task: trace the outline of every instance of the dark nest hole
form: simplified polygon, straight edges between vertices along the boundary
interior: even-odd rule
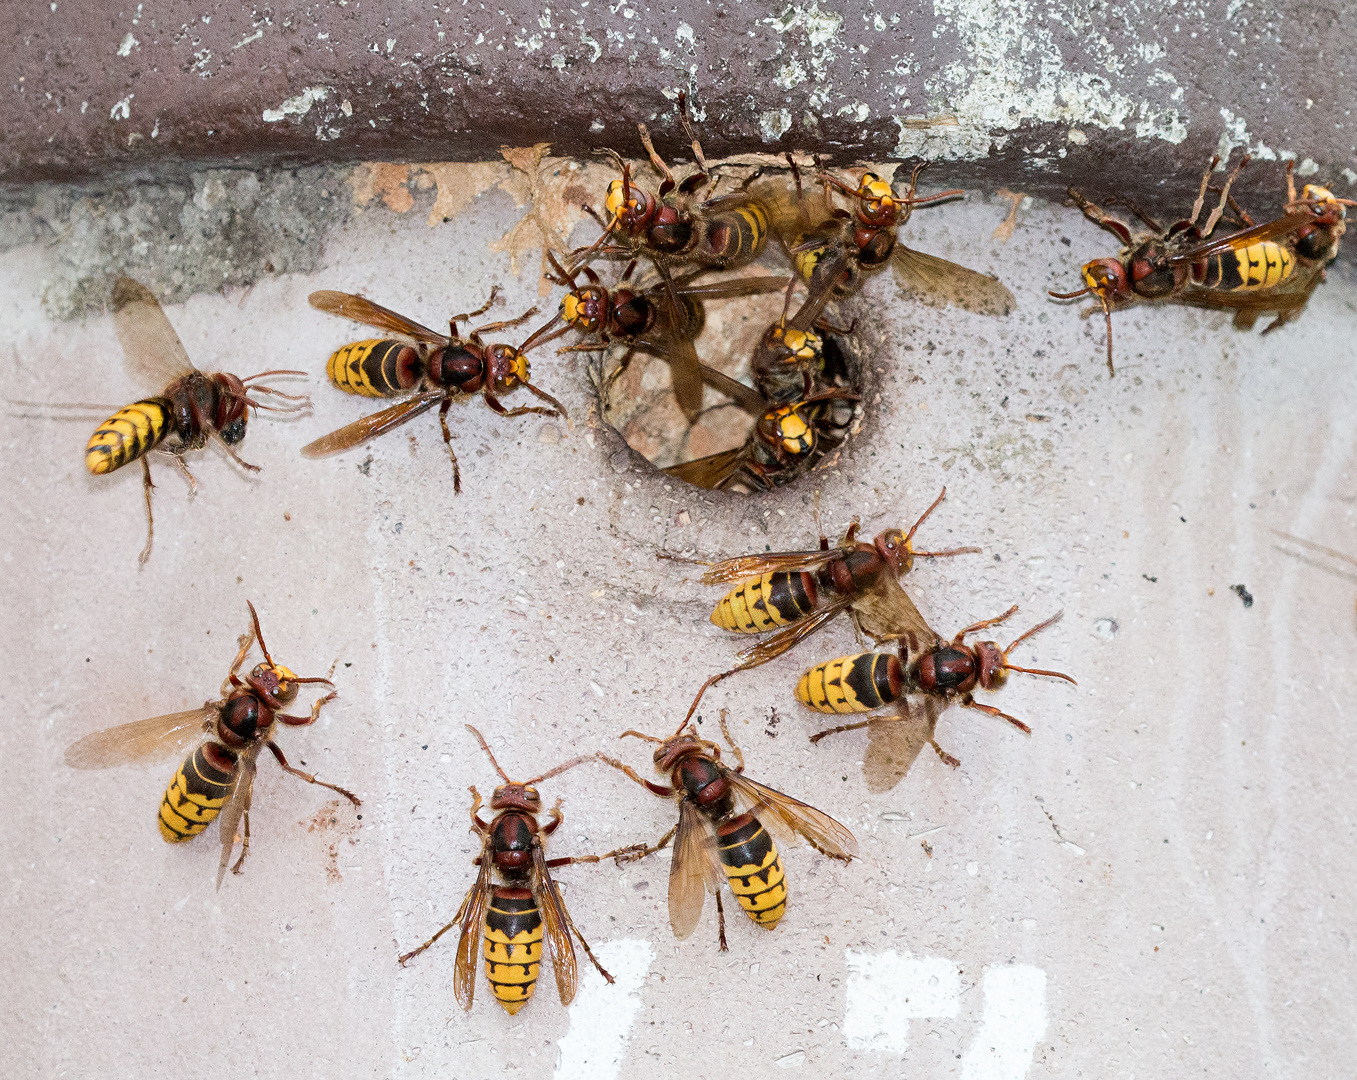
[[[599,392],[601,414],[635,452],[660,470],[731,451],[751,454],[757,420],[751,411],[709,385],[705,389],[701,414],[691,424],[673,396],[669,363],[659,352],[616,342],[590,362],[590,377]],[[816,388],[837,387],[857,397],[826,400],[803,410],[816,432],[815,449],[794,466],[778,471],[764,486],[739,472],[718,484],[709,483],[724,471],[714,468],[700,485],[744,494],[815,480],[816,475],[839,462],[844,451],[861,438],[866,404],[875,384],[866,355],[868,342],[877,336],[860,319],[862,305],[855,301],[827,307],[825,322],[844,332],[823,331],[825,368]],[[703,301],[704,323],[694,342],[701,362],[748,387],[755,385],[750,361],[766,331],[783,318],[785,294],[782,290],[756,295]],[[766,275],[771,267],[753,265],[724,276]],[[801,300],[793,298],[792,311]]]

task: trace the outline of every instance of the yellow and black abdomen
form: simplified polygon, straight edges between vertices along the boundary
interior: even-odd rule
[[[840,657],[813,667],[802,675],[796,686],[795,695],[799,701],[811,708],[824,713],[848,713],[865,712],[891,703],[899,697],[903,688],[903,671],[897,658],[891,654],[874,652]]]
[[[704,245],[711,261],[716,265],[724,267],[748,262],[760,256],[766,243],[769,227],[769,215],[761,203],[753,201],[732,211],[715,214],[707,223]]]
[[[176,773],[163,797],[159,812],[159,825],[163,838],[168,842],[181,842],[198,835],[219,815],[234,786],[237,773],[237,762],[226,749],[212,742],[205,742],[187,758]]]
[[[811,613],[816,604],[816,590],[813,575],[803,571],[775,571],[742,583],[722,598],[711,615],[711,622],[721,628],[738,633],[759,633],[795,622]]]
[[[542,953],[543,928],[539,904],[530,889],[496,886],[486,910],[484,933],[484,960],[486,973],[493,995],[510,1014],[515,1014],[532,996],[538,978]]]
[[[171,402],[164,398],[152,398],[138,401],[120,410],[100,425],[87,444],[84,463],[91,474],[109,473],[143,456],[160,443],[173,430],[173,414]]]
[[[732,892],[747,915],[760,926],[771,929],[780,921],[786,909],[787,893],[784,870],[773,839],[756,817],[747,813],[721,824],[718,830],[718,849]]]
[[[419,352],[406,342],[387,339],[361,341],[346,345],[332,354],[327,363],[327,375],[335,386],[347,393],[371,397],[401,396],[413,389],[421,373]]]
[[[1250,291],[1274,287],[1286,280],[1295,269],[1295,255],[1289,248],[1271,241],[1262,241],[1213,256],[1208,260],[1207,278],[1205,283],[1207,287],[1230,291]]]

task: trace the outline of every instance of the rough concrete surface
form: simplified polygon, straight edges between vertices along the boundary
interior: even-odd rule
[[[1073,211],[1034,202],[1007,243],[990,239],[1008,204],[979,198],[914,216],[909,242],[1002,276],[1019,301],[1004,321],[906,305],[878,278],[856,312],[883,342],[872,420],[834,468],[762,498],[717,497],[665,481],[594,419],[582,361],[534,357],[536,378],[567,405],[576,423],[500,418],[471,402],[451,414],[466,490],[457,498],[432,416],[331,461],[301,460],[299,447],[371,408],[323,384],[324,356],[361,332],[305,304],[316,287],[361,291],[432,324],[503,286],[505,315],[539,301],[534,265],[489,249],[523,213],[497,189],[445,225],[377,204],[310,217],[319,253],[246,289],[194,293],[166,310],[201,368],[305,368],[314,415],[253,421],[241,451],[265,471],[249,477],[212,451],[194,458],[199,495],[158,465],[157,548],[139,571],[143,524],[137,471],[89,477],[80,453],[94,423],[5,415],[6,597],[3,753],[3,1075],[180,1076],[205,1069],[270,1077],[647,1077],[757,1075],[998,1077],[1338,1076],[1351,1065],[1355,738],[1350,722],[1355,579],[1283,549],[1276,528],[1352,552],[1357,450],[1353,280],[1335,273],[1299,320],[1268,337],[1234,332],[1225,316],[1173,308],[1117,315],[1118,375],[1106,376],[1100,323],[1047,300],[1106,239]],[[813,499],[834,531],[859,514],[868,533],[912,521],[946,484],[948,498],[919,533],[922,546],[982,545],[983,555],[921,563],[906,583],[930,622],[947,633],[1019,603],[1012,634],[1061,609],[1063,620],[1021,648],[1019,662],[1071,672],[1079,687],[1020,675],[987,700],[1031,723],[1030,739],[997,719],[954,708],[938,724],[958,771],[925,752],[897,788],[874,794],[864,784],[862,734],[808,744],[821,722],[791,696],[803,668],[855,648],[845,624],[708,694],[703,732],[726,706],[751,775],[833,813],[858,833],[862,859],[843,867],[800,845],[784,850],[792,903],[778,930],[759,931],[728,904],[730,952],[718,954],[710,906],[692,939],[675,942],[665,918],[667,859],[559,871],[576,922],[619,978],[606,992],[586,967],[579,999],[563,1011],[545,969],[535,1001],[511,1019],[479,984],[470,1014],[455,1004],[451,936],[401,970],[395,959],[450,919],[472,879],[468,784],[487,794],[497,779],[462,724],[476,723],[516,778],[602,747],[648,772],[649,748],[618,733],[672,731],[699,682],[743,645],[706,621],[719,594],[658,550],[710,557],[814,542]],[[362,814],[261,762],[246,871],[214,892],[215,830],[186,845],[164,845],[152,821],[172,763],[76,773],[63,765],[63,748],[87,732],[213,697],[245,624],[252,598],[275,657],[305,676],[335,669],[339,695],[315,726],[280,734],[293,763],[363,795]],[[6,397],[119,405],[145,392],[125,374],[109,317],[54,318],[76,240],[58,230],[0,253]],[[674,810],[610,770],[587,765],[541,785],[567,816],[549,852],[582,854],[661,835]]]
[[[89,0],[0,7],[8,77],[0,102],[0,180],[21,181],[164,167],[176,161],[204,165],[336,162],[395,157],[418,161],[471,160],[492,155],[510,130],[518,143],[552,139],[563,153],[583,155],[602,143],[633,154],[635,119],[658,120],[662,147],[682,142],[664,126],[678,90],[689,91],[713,152],[808,149],[845,158],[923,157],[957,163],[959,183],[1060,195],[1068,183],[1113,183],[1144,197],[1165,181],[1185,192],[1213,151],[1245,145],[1261,163],[1290,159],[1357,180],[1351,117],[1357,25],[1345,4],[1288,0],[1131,0],[1123,4],[1036,0],[938,0],[922,5],[883,5],[870,0],[791,2],[676,2],[442,4],[401,0],[286,1],[262,6],[231,0],[164,0],[143,4]]]

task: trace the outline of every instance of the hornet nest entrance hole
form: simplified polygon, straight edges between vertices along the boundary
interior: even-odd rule
[[[701,326],[693,342],[700,362],[717,374],[707,376],[700,413],[690,422],[673,394],[670,364],[663,348],[615,341],[601,352],[591,354],[588,373],[599,394],[601,415],[637,453],[670,476],[701,487],[747,494],[784,486],[838,462],[843,449],[860,437],[871,378],[866,345],[875,336],[859,317],[865,306],[853,301],[827,307],[821,326],[806,341],[781,328],[787,292],[781,288],[751,295],[704,299],[692,307],[693,321]],[[844,396],[799,405],[803,394],[792,394],[782,413],[775,413],[778,402],[764,402],[762,421],[754,397],[753,359],[768,334],[783,335],[774,348],[820,348],[825,359],[821,386],[838,388]],[[767,257],[754,264],[721,273],[721,280],[786,273],[786,267]],[[721,376],[739,383],[747,391],[741,402],[717,386]],[[785,440],[781,454],[773,450],[769,442]],[[640,288],[654,285],[642,269]],[[802,290],[792,300],[793,313],[801,301]]]

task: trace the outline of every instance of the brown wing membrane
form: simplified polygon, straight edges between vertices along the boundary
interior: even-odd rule
[[[718,488],[739,472],[746,459],[743,446],[665,468],[664,473],[699,487],[710,489]]]
[[[129,373],[149,389],[161,390],[170,383],[191,373],[195,370],[177,334],[169,322],[155,296],[142,284],[128,277],[119,277],[114,284],[111,303],[115,328]]]
[[[840,553],[839,549],[831,548],[828,552],[818,549],[754,554],[730,558],[711,564],[701,577],[701,583],[709,585],[740,582],[773,571],[817,570]]]
[[[722,876],[715,840],[710,823],[691,801],[685,798],[679,802],[680,817],[675,839],[669,879],[668,900],[671,927],[677,939],[685,939],[693,933],[700,918],[707,892],[716,893]]]
[[[160,759],[182,752],[201,741],[210,724],[218,716],[218,707],[214,704],[196,709],[144,719],[90,734],[70,745],[65,752],[65,762],[70,767],[83,770],[101,769],[139,761]]]
[[[420,342],[441,346],[448,344],[450,339],[445,335],[432,330],[408,318],[358,295],[326,290],[310,293],[309,302],[316,309],[333,314]]]
[[[683,331],[687,321],[671,275],[662,264],[656,263],[663,279],[663,286],[660,290],[661,304],[668,330],[665,343],[664,355],[670,366],[671,384],[676,401],[691,423],[695,422],[701,411],[704,388],[699,360],[694,343]]]
[[[757,390],[744,384],[720,371],[701,362],[699,366],[704,383],[730,399],[748,414],[757,418],[762,417],[770,405]]]
[[[577,960],[571,933],[571,921],[556,884],[550,874],[540,839],[534,845],[534,863],[535,889],[544,918],[546,933],[561,1004],[567,1007],[575,996],[578,982]]]
[[[879,643],[889,641],[903,641],[913,654],[931,646],[939,640],[939,636],[926,622],[909,596],[893,575],[883,573],[872,588],[863,592],[853,599],[853,607],[862,631]]]
[[[470,1010],[473,1004],[475,983],[486,908],[491,886],[492,859],[487,838],[483,842],[478,876],[469,890],[453,920],[461,925],[454,972],[454,991],[456,999],[463,1009]]]
[[[698,299],[716,299],[740,297],[784,290],[792,279],[784,276],[751,276],[697,285],[682,285],[676,290],[680,296]]]
[[[443,400],[445,393],[440,390],[415,395],[334,431],[304,446],[301,451],[302,456],[310,458],[321,458],[342,452],[388,431],[423,413]]]
[[[994,316],[1008,315],[1017,304],[1010,290],[996,279],[938,257],[919,252],[897,242],[891,258],[898,285],[914,298],[938,308],[953,304],[973,313]]]
[[[902,701],[899,713],[869,720],[868,732],[869,742],[863,760],[864,779],[869,790],[875,793],[891,790],[904,778],[922,750],[933,739],[938,718],[948,706],[947,699],[934,695],[909,695]]]
[[[723,774],[739,795],[762,812],[758,815],[767,827],[770,818],[776,818],[787,829],[799,835],[822,853],[830,857],[847,860],[858,854],[858,843],[852,832],[830,816],[807,804],[759,783],[739,773],[723,768]]]
[[[788,626],[760,642],[737,653],[736,658],[740,670],[761,665],[781,655],[824,626],[835,617],[849,609],[852,604],[852,597],[843,597],[813,613],[808,617]]]
[[[1300,309],[1304,306],[1320,280],[1322,267],[1315,266],[1308,273],[1302,269],[1280,285],[1270,289],[1244,290],[1218,290],[1190,287],[1172,296],[1174,302],[1210,309],[1283,313]]]
[[[243,818],[250,809],[258,755],[265,744],[261,741],[251,744],[238,754],[235,783],[230,796],[218,819],[221,845],[221,854],[216,882],[216,888],[220,889],[233,852],[237,831]]]
[[[1310,214],[1293,214],[1260,224],[1248,229],[1205,241],[1176,253],[1165,261],[1169,265],[1192,263],[1216,254],[1238,249],[1255,243],[1287,236],[1314,220]]]

